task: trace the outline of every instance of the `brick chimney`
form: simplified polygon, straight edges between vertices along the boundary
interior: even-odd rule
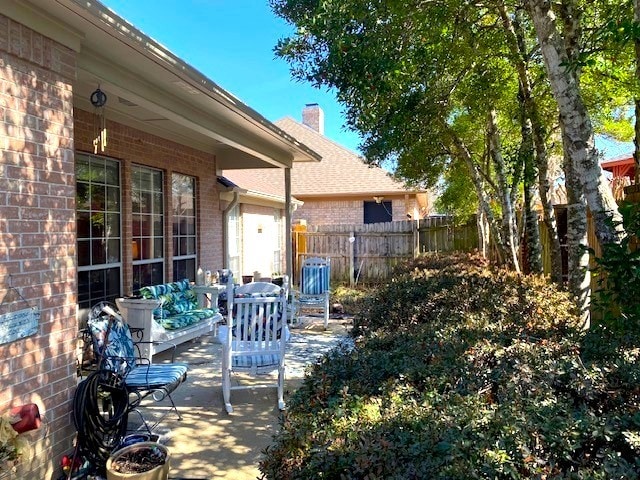
[[[317,103],[312,103],[310,104],[306,104],[302,112],[302,123],[308,126],[323,135],[324,135],[324,113]]]

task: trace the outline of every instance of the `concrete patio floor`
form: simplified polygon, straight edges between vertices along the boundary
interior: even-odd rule
[[[169,479],[194,480],[231,479],[254,479],[260,476],[258,465],[263,450],[271,443],[272,437],[277,431],[280,412],[277,407],[276,388],[233,391],[231,399],[235,411],[228,415],[224,408],[222,398],[220,362],[221,348],[211,334],[179,346],[176,352],[176,361],[189,364],[188,380],[172,394],[183,419],[179,421],[174,412],[170,412],[153,431],[160,436],[160,442],[168,447],[171,455]],[[304,317],[301,327],[292,329],[292,337],[287,348],[285,398],[298,387],[303,377],[305,367],[346,338],[351,322],[347,319],[330,319],[327,332],[323,327],[322,319],[317,317]],[[157,403],[146,403],[143,413],[148,420],[159,417],[166,411],[169,404],[167,400]],[[250,376],[234,376],[234,381],[245,383],[256,382]],[[167,361],[169,355],[165,352],[154,358],[154,362]],[[130,423],[136,424],[133,416]]]

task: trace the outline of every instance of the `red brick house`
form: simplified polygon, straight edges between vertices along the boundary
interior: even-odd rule
[[[289,117],[276,121],[276,125],[302,143],[321,155],[322,161],[315,163],[296,164],[291,173],[291,194],[303,204],[291,215],[294,221],[303,220],[312,225],[372,223],[422,218],[430,213],[431,205],[429,194],[425,191],[409,189],[381,168],[369,166],[362,157],[324,136],[324,113],[317,104],[309,104],[303,110],[301,123]],[[251,175],[260,177],[262,183],[281,184],[282,172],[273,170],[261,172],[243,171],[237,182],[234,172],[225,172],[225,176],[240,185]]]
[[[98,2],[75,0],[4,0],[0,5],[0,95],[2,158],[0,168],[0,318],[6,320],[14,313],[30,307],[40,313],[34,334],[0,334],[0,415],[15,405],[36,402],[47,423],[14,478],[39,480],[58,476],[60,457],[71,449],[74,433],[70,413],[76,382],[76,339],[83,312],[94,302],[133,293],[138,286],[194,276],[196,267],[221,268],[227,260],[224,248],[225,218],[229,204],[217,179],[220,171],[243,168],[290,169],[294,161],[317,161],[319,156]]]

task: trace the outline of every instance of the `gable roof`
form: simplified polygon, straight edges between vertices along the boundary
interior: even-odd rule
[[[326,137],[312,128],[288,116],[275,122],[277,126],[321,155],[322,160],[312,165],[297,164],[292,170],[292,194],[297,196],[316,195],[373,194],[371,193],[398,194],[410,192],[402,183],[396,180],[382,168],[366,164],[364,159],[352,151]]]
[[[362,157],[307,126],[288,116],[275,122],[275,125],[294,138],[322,156],[321,162],[305,163],[296,163],[291,172],[291,183],[292,193],[296,198],[323,196],[340,196],[365,195],[370,196],[375,194],[396,195],[419,192],[415,190],[410,190],[381,168],[376,166],[369,166]],[[284,189],[284,181],[283,172],[272,169],[254,170],[233,171],[225,170],[224,175],[244,188],[258,190],[266,184]]]

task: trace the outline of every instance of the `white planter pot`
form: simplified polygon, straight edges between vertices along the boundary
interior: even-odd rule
[[[170,465],[170,455],[166,446],[156,442],[139,442],[125,447],[113,452],[108,459],[106,464],[107,480],[168,480]],[[164,453],[165,463],[145,472],[131,473],[123,473],[115,471],[113,468],[120,458],[126,454],[146,449],[150,451],[152,449],[159,449]]]

